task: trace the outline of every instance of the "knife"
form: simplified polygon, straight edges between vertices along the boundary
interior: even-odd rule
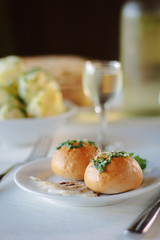
[[[132,233],[141,234],[145,233],[149,230],[159,213],[160,209],[160,193],[159,193],[152,203],[145,209],[131,225],[125,231],[125,233]]]

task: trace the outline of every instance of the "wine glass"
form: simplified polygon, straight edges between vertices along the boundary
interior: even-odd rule
[[[106,114],[108,110],[108,105],[111,99],[121,90],[122,86],[122,75],[121,66],[120,62],[116,61],[104,61],[92,60],[90,61],[86,61],[84,68],[82,81],[82,85],[85,96],[89,98],[94,103],[94,107],[95,111],[98,115],[98,130],[97,145],[103,149],[103,150],[107,150],[107,147],[109,150],[109,145],[115,145],[112,143],[108,143],[107,136],[107,119]]]

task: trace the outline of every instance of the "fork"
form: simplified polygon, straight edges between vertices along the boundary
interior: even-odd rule
[[[22,162],[18,162],[14,164],[7,169],[3,172],[0,175],[0,181],[12,170],[17,167],[24,164],[37,159],[47,156],[47,155],[52,144],[52,140],[53,141],[51,137],[43,137],[39,139],[35,144],[31,152],[27,158]]]

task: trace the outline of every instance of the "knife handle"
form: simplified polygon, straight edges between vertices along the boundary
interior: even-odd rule
[[[158,215],[158,214],[160,210],[160,200],[153,205],[153,206],[146,209],[133,223],[125,232],[129,233],[133,233],[142,234],[147,232],[152,225]]]

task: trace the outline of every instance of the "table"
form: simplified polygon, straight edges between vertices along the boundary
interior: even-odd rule
[[[30,239],[39,240],[43,239],[48,240],[71,240],[69,239],[83,240],[90,239],[95,240],[99,239],[106,240],[136,239],[134,235],[131,239],[129,236],[124,235],[124,231],[127,227],[148,204],[152,198],[156,195],[158,189],[138,197],[126,200],[117,204],[101,207],[72,207],[51,203],[44,199],[21,190],[13,181],[13,177],[14,171],[1,183],[0,190],[0,239],[7,240],[26,240]],[[134,118],[119,118],[119,120],[110,122],[109,133],[110,139],[121,140],[124,145],[125,150],[138,153],[156,164],[160,164],[160,149],[160,117]],[[57,132],[54,138],[53,145],[49,152],[49,156],[53,155],[56,146],[62,141],[68,139],[77,138],[82,139],[86,138],[94,140],[96,137],[96,122],[94,117],[92,122],[87,122],[85,117],[83,119],[80,111],[79,116],[66,122]],[[2,170],[19,160],[22,161],[28,155],[31,150],[31,146],[24,147],[6,146],[0,145],[0,166]],[[159,216],[152,227],[146,235],[140,237],[140,239],[153,240],[160,239],[160,232],[159,228],[160,220]]]

